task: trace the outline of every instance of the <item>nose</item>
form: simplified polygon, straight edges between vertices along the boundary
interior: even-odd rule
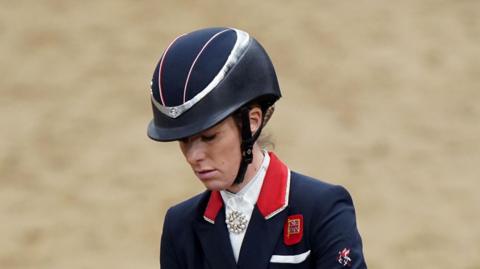
[[[206,154],[204,145],[202,145],[201,141],[197,140],[193,140],[195,141],[190,141],[187,146],[185,151],[184,152],[185,157],[188,163],[192,166],[194,166],[200,162],[205,159]]]

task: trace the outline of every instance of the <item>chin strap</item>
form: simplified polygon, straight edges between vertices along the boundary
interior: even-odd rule
[[[242,157],[237,175],[232,185],[239,184],[243,182],[248,165],[253,162],[253,146],[255,142],[258,138],[262,130],[263,126],[263,119],[256,133],[252,135],[250,127],[249,113],[250,109],[245,106],[240,109],[240,114],[242,122],[241,131],[241,136],[242,140],[241,147],[241,151]]]

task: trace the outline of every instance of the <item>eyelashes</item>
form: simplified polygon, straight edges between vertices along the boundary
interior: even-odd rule
[[[212,134],[214,135],[202,135],[198,138],[200,138],[202,142],[210,142],[214,140],[217,136],[217,134]],[[182,144],[186,144],[190,142],[195,138],[190,137],[186,137],[186,138],[179,139],[179,140]]]
[[[216,137],[217,135],[215,134],[213,135],[202,135],[201,138],[202,141],[207,142],[213,141]]]

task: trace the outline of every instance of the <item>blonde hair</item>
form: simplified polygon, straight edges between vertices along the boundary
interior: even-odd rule
[[[275,148],[275,144],[270,133],[261,133],[259,137],[256,142],[257,142],[261,149],[269,151],[273,151]]]

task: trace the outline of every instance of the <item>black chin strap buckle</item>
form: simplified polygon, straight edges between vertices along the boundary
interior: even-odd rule
[[[255,142],[259,136],[261,132],[263,125],[263,118],[258,130],[252,135],[250,127],[249,111],[250,111],[248,107],[242,107],[240,110],[242,122],[241,131],[241,136],[242,140],[241,145],[241,150],[242,158],[240,164],[239,170],[233,184],[239,184],[243,182],[246,171],[248,166],[253,160],[253,147]]]
[[[242,161],[246,164],[250,164],[253,160],[253,147],[255,140],[252,136],[251,129],[250,131],[249,109],[246,107],[242,107],[241,110],[242,126],[241,131],[242,141],[241,145],[242,155]]]
[[[252,163],[253,159],[253,145],[250,143],[242,143],[242,159],[243,159],[245,163],[249,164]]]

